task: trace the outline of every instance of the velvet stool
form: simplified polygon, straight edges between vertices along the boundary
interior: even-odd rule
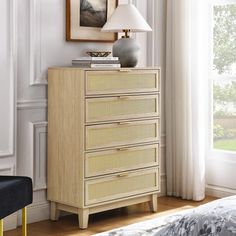
[[[0,176],[0,236],[3,236],[3,218],[21,209],[22,209],[22,236],[26,236],[27,234],[27,217],[26,206],[32,203],[32,198],[33,194],[32,187],[32,182],[31,178],[27,177],[11,176]]]

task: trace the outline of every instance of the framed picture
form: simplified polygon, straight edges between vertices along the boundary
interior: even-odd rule
[[[101,32],[101,29],[113,12],[117,6],[117,0],[66,0],[66,41],[77,41],[100,42],[114,42],[117,38],[117,33],[113,33]]]

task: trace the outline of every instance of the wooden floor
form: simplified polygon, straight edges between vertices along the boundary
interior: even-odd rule
[[[128,207],[129,208],[124,208],[96,214],[90,216],[89,221],[89,225],[88,229],[84,230],[78,229],[78,223],[76,215],[72,215],[61,217],[58,222],[53,222],[48,220],[37,223],[29,224],[28,227],[28,236],[78,236],[91,235],[109,230],[127,225],[138,222],[179,211],[186,209],[192,208],[197,206],[211,201],[217,199],[212,197],[206,197],[205,201],[198,202],[188,201],[177,198],[169,197],[160,197],[158,200],[158,213],[150,213],[148,206],[146,203]],[[21,236],[21,226],[15,230],[5,232],[3,236]]]

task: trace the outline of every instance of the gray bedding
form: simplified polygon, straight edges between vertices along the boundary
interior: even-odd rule
[[[160,217],[147,221],[131,225],[125,227],[99,234],[99,236],[147,236],[145,235],[154,236],[209,236],[223,236],[236,235],[236,195],[231,197],[225,198],[218,200],[212,202],[193,209],[171,215],[170,216]]]

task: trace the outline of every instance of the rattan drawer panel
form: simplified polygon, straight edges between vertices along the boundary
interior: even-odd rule
[[[154,117],[159,115],[158,106],[159,108],[159,99],[158,95],[149,95],[145,96],[120,96],[116,97],[96,98],[90,98],[86,99],[86,122],[104,121],[111,120],[126,119],[133,118]]]
[[[158,168],[154,168],[143,171],[130,172],[118,174],[114,176],[85,181],[85,205],[93,204],[117,199],[129,196],[136,195],[159,190]]]
[[[86,150],[92,149],[109,147],[141,143],[146,142],[153,142],[159,140],[159,134],[158,130],[159,130],[158,120],[148,120],[150,121],[126,122],[120,122],[112,124],[86,126],[86,130],[85,134],[86,136],[86,140],[85,144]]]
[[[86,87],[85,89],[86,95],[106,94],[121,93],[154,92],[159,91],[159,73],[156,73],[156,71],[137,71],[133,70],[128,72],[112,71],[88,71],[86,74]]]
[[[109,174],[121,171],[125,171],[133,169],[148,167],[156,165],[159,165],[159,144],[155,144],[153,145],[149,145],[136,147],[126,148],[119,148],[115,150],[104,151],[89,153],[86,154],[85,159],[85,176],[88,177],[106,174]]]

